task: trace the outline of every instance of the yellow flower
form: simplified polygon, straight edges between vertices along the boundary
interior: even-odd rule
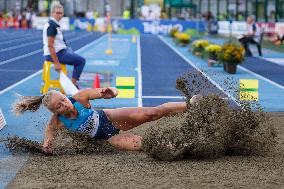
[[[176,32],[175,34],[174,32],[174,37],[175,37],[177,41],[185,44],[189,43],[190,39],[190,36],[188,34],[180,32]]]
[[[208,52],[211,53],[217,53],[221,51],[221,49],[222,49],[220,45],[211,44],[209,45],[204,49]]]
[[[189,40],[190,38],[190,36],[188,34],[179,32],[176,32],[174,35],[174,37],[180,40]]]
[[[199,48],[204,48],[209,45],[209,41],[205,40],[198,40],[194,41],[192,45],[194,46],[192,47]]]
[[[178,32],[178,28],[172,28],[170,31],[170,36],[173,37],[174,37],[175,33]]]
[[[219,56],[222,61],[226,62],[235,63],[239,63],[243,60],[244,56],[244,49],[241,47],[237,45],[231,44],[226,44],[222,46],[221,51]]]

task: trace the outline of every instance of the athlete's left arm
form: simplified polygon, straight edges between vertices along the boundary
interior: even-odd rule
[[[104,88],[88,89],[82,90],[73,96],[74,99],[85,105],[85,104],[89,104],[89,100],[99,99],[102,98],[107,99],[114,98],[118,95],[118,91],[116,88],[110,87],[106,87],[108,88]]]

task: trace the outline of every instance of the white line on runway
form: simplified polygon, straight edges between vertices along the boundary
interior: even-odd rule
[[[262,76],[243,67],[239,65],[238,64],[238,68],[239,68],[257,77],[273,85],[282,89],[284,89],[284,86],[281,85],[277,83]]]
[[[238,105],[240,105],[238,101],[237,101],[235,97],[234,97],[223,89],[221,86],[209,77],[208,77],[206,73],[205,73],[200,69],[192,62],[188,59],[180,52],[176,49],[164,39],[160,36],[157,37],[162,41],[174,51],[189,64],[201,73],[203,74],[206,79],[207,79],[213,84],[220,90],[224,93],[230,98],[235,101]]]
[[[0,95],[19,85],[24,82],[28,80],[41,73],[43,71],[41,70],[25,78],[10,86],[6,88],[1,91],[0,90]],[[76,51],[74,52],[78,52],[77,53],[81,51],[91,44],[95,43],[96,42],[105,36],[102,36],[100,37],[89,44],[82,47]]]
[[[282,66],[284,66],[284,58],[271,58],[259,57],[257,58],[261,58],[275,64]]]
[[[30,35],[23,36],[20,38],[5,40],[5,42],[1,42],[1,45],[6,44],[14,43],[17,42],[17,43],[21,41],[31,40],[40,39],[43,37],[41,36],[35,37],[35,35],[29,34]],[[74,35],[76,35],[72,33],[68,33],[63,35],[66,37],[69,37]]]
[[[3,65],[7,63],[13,62],[13,61],[28,57],[32,55],[36,54],[43,51],[43,49],[38,49],[38,50],[31,52],[30,53],[15,57],[2,62],[0,62],[0,65]],[[73,42],[85,37],[86,37],[92,34],[93,33],[87,33],[87,34],[80,36],[76,38],[74,38],[71,40],[69,40],[69,42]]]
[[[25,58],[38,53],[44,51],[41,49],[34,51],[23,55],[12,58],[2,62],[0,62],[0,65],[2,65],[15,61],[20,59]]]
[[[16,49],[31,45],[40,43],[43,41],[41,40],[36,40],[38,41],[29,42],[31,43],[26,43],[19,45],[14,46],[3,49],[0,50],[0,53],[3,52]]]
[[[142,78],[141,57],[141,48],[140,37],[138,34],[137,39],[137,54],[138,70],[138,107],[142,107],[143,106],[142,101]]]
[[[17,42],[17,43],[21,41],[31,40],[40,39],[42,38],[40,37],[36,37],[36,38],[33,36],[28,37],[17,39],[6,40],[8,41],[5,40],[5,42],[1,42],[1,45],[6,44],[14,43]]]
[[[43,71],[41,70],[27,77],[12,85],[8,87],[1,91],[0,90],[0,95],[15,87],[28,80],[41,73]]]

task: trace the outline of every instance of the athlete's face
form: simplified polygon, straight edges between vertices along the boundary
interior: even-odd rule
[[[63,8],[55,8],[53,12],[52,13],[52,17],[53,17],[58,21],[60,21],[64,15],[64,11]]]
[[[50,111],[56,114],[66,115],[66,114],[70,113],[70,112],[73,108],[73,104],[71,102],[65,95],[61,94],[53,94],[50,103],[50,108],[49,106]]]

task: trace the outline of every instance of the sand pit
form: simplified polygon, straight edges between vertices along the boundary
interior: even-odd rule
[[[128,152],[118,151],[102,141],[92,141],[79,135],[69,135],[62,133],[58,134],[56,154],[52,156],[46,156],[40,150],[40,144],[25,140],[20,141],[31,154],[28,162],[7,188],[190,188],[220,188],[235,187],[254,188],[280,188],[284,186],[284,113],[272,113],[254,112],[245,106],[241,109],[232,108],[226,101],[215,96],[210,96],[190,107],[186,113],[151,122],[134,129],[130,132],[143,136],[143,152]],[[182,81],[179,86],[187,97],[193,96],[189,89],[185,89]],[[13,137],[14,142],[21,139]]]
[[[284,186],[284,163],[284,113],[271,113],[270,116],[275,122],[275,127],[278,134],[276,149],[273,153],[265,156],[223,156],[218,158],[208,159],[186,159],[178,161],[167,162],[154,159],[141,152],[115,152],[82,154],[72,155],[46,156],[39,154],[31,155],[29,161],[10,184],[7,188],[190,188],[226,188],[230,187],[259,188],[280,188]],[[148,128],[154,123],[148,123],[139,128],[133,130],[134,133],[143,135]]]

